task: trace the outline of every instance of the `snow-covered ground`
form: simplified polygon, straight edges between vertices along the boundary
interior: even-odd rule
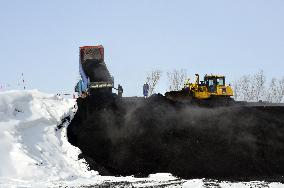
[[[93,185],[131,187],[163,186],[164,187],[210,187],[214,186],[227,187],[284,187],[284,185],[277,183],[255,182],[240,182],[236,183],[226,182],[217,182],[213,180],[198,179],[190,180],[182,180],[175,177],[170,174],[164,173],[151,175],[147,178],[121,177],[100,176],[97,171],[89,171],[87,165],[84,160],[78,160],[79,149],[69,144],[66,135],[68,121],[59,126],[65,117],[72,117],[76,111],[76,104],[74,99],[65,99],[55,95],[42,93],[36,90],[29,91],[9,91],[0,93],[0,187],[59,187],[63,186],[72,187],[85,187]]]

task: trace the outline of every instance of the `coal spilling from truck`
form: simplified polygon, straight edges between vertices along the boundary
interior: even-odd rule
[[[279,106],[230,106],[214,108],[193,106],[169,100],[161,95],[155,95],[147,99],[139,98],[125,98],[119,99],[114,96],[90,96],[77,99],[78,110],[68,129],[68,138],[70,142],[82,150],[82,157],[86,158],[92,169],[98,170],[103,175],[125,175],[146,176],[151,173],[168,172],[183,178],[195,178],[199,177],[245,179],[261,177],[278,178],[284,173],[284,108]]]

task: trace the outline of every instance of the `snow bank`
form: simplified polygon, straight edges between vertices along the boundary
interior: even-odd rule
[[[88,171],[87,166],[84,160],[78,160],[77,156],[81,151],[77,148],[73,147],[67,140],[66,135],[66,122],[61,129],[56,128],[64,117],[73,116],[75,101],[71,99],[68,100],[55,95],[45,94],[35,90],[31,91],[12,91],[0,93],[0,159],[1,163],[0,170],[0,179],[13,179],[47,181],[73,179],[77,177],[90,177],[98,174],[93,171]]]
[[[72,118],[77,109],[73,107],[77,103],[72,99],[65,99],[54,95],[42,93],[36,90],[29,91],[9,91],[0,93],[0,187],[50,187],[71,186],[69,187],[96,185],[130,187],[144,187],[161,185],[165,187],[203,187],[206,183],[205,179],[193,180],[181,180],[166,173],[151,175],[147,178],[121,177],[100,176],[96,171],[89,171],[84,160],[78,160],[78,156],[80,152],[79,148],[74,147],[67,141],[66,132],[67,121],[62,124],[63,119],[68,120],[68,117]],[[220,182],[221,187],[233,187],[237,184],[233,183]],[[282,185],[277,183],[267,185],[271,187],[278,187]],[[248,187],[251,184],[239,183],[238,186]]]

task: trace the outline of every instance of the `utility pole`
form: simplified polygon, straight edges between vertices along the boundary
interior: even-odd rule
[[[25,85],[24,74],[22,72],[22,79],[24,91],[26,89]]]

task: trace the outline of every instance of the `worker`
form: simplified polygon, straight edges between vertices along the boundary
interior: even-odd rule
[[[121,85],[119,84],[117,89],[118,91],[118,97],[121,98],[122,98],[123,89]]]
[[[144,98],[147,98],[149,89],[149,86],[147,82],[145,82],[145,84],[143,86],[143,94]]]
[[[80,79],[76,85],[75,88],[75,92],[78,92],[78,95],[81,96],[82,92],[82,80]]]

